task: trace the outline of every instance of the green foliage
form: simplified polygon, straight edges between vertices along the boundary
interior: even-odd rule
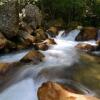
[[[87,15],[92,16],[94,14],[98,16],[100,15],[100,0],[40,0],[40,4],[42,4],[43,11],[49,14],[49,17],[51,17],[51,19],[63,18],[66,23],[69,23],[75,21],[83,21],[84,17],[85,16],[89,16]],[[88,13],[86,12],[88,9]],[[91,13],[90,15],[88,14]],[[87,22],[90,23],[92,22]]]
[[[49,14],[51,13],[51,15],[53,18],[62,17],[68,22],[72,21],[70,20],[75,20],[79,19],[79,18],[83,13],[85,9],[84,10],[85,4],[83,0],[52,0],[54,1],[50,0],[41,0],[43,5]]]

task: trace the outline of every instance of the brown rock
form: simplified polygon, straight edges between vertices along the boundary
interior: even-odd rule
[[[42,87],[39,88],[38,92],[38,96],[39,100],[100,100],[100,99],[94,98],[96,97],[91,97],[83,95],[73,93],[66,90],[60,85],[56,83],[53,82],[50,82],[43,84]]]
[[[0,49],[4,48],[6,43],[6,41],[2,39],[0,39]]]
[[[54,39],[49,38],[47,39],[42,43],[46,43],[48,45],[55,45],[56,43]]]
[[[7,40],[1,32],[0,33],[0,49],[4,48],[6,46],[7,42]]]
[[[45,43],[37,43],[33,45],[35,46],[35,48],[39,50],[44,50],[44,51],[48,49],[48,45]]]
[[[8,63],[0,63],[0,74],[3,74],[7,72],[12,66],[12,64]]]
[[[21,42],[27,45],[29,45],[35,42],[36,41],[36,37],[33,36],[27,32],[22,30],[19,31],[19,36],[21,40]]]
[[[81,31],[80,33],[76,38],[77,41],[83,41],[92,40],[96,40],[97,36],[97,29],[93,27],[84,27]]]
[[[91,51],[95,50],[96,47],[89,44],[84,43],[80,43],[76,45],[76,49],[77,48],[81,50],[87,51]]]
[[[99,47],[100,45],[100,40],[97,40],[96,43]]]
[[[33,30],[31,26],[30,26],[26,23],[22,21],[20,24],[20,29],[25,30],[27,32],[29,33],[27,34],[32,34],[34,30]]]
[[[47,32],[51,37],[56,37],[54,36],[58,35],[58,31],[57,27],[52,26],[52,27],[49,28]]]
[[[100,40],[97,40],[96,42],[97,46],[96,50],[99,51],[100,49]]]
[[[44,30],[42,29],[38,29],[34,32],[36,33],[37,42],[40,42],[46,39],[47,37]]]
[[[44,56],[41,52],[34,50],[31,51],[27,54],[21,59],[21,62],[34,62],[32,63],[36,64],[40,62],[43,61]]]

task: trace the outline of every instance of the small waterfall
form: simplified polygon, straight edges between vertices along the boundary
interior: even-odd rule
[[[78,29],[74,29],[76,30],[71,30],[73,31],[69,32],[67,36],[63,35],[65,34],[65,31],[60,31],[58,36],[55,38],[60,39],[70,41],[75,41],[76,36],[80,33],[80,30]]]
[[[58,39],[61,39],[63,36],[65,32],[63,29],[62,32],[61,30],[56,38]]]
[[[76,36],[80,33],[80,30],[78,29],[74,29],[76,30],[72,30],[71,33],[70,31],[67,37],[65,38],[66,40],[75,41]]]

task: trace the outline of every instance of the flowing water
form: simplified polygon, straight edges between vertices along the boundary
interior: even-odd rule
[[[78,29],[71,31],[68,36],[65,37],[61,35],[63,35],[64,31],[61,31],[59,35],[55,38],[55,40],[57,43],[57,45],[54,45],[49,48],[49,50],[45,51],[41,51],[45,56],[45,58],[43,62],[37,65],[30,64],[22,66],[21,67],[15,74],[14,72],[10,80],[3,85],[1,89],[3,90],[0,95],[0,100],[38,100],[37,95],[37,91],[41,84],[48,81],[53,81],[61,83],[71,88],[75,89],[78,93],[82,93],[82,94],[99,96],[100,92],[100,67],[99,69],[100,64],[99,57],[96,57],[90,56],[84,53],[82,53],[76,49],[75,50],[75,45],[77,45],[79,43],[75,41],[75,37],[79,34],[80,30],[76,30]],[[15,62],[22,58],[24,55],[28,53],[28,51],[27,51],[16,54],[11,54],[6,56],[2,56],[0,59],[0,61]],[[92,41],[85,41],[85,42],[90,44],[95,45],[95,41],[91,40]]]

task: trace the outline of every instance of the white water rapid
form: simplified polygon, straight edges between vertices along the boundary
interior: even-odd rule
[[[55,81],[59,80],[63,77],[62,76],[65,75],[64,79],[66,76],[67,75],[66,70],[67,68],[72,66],[73,64],[78,63],[78,53],[76,49],[75,50],[75,45],[76,45],[79,43],[75,41],[75,37],[79,34],[80,30],[76,29],[72,31],[71,31],[67,37],[62,37],[62,35],[64,31],[60,32],[60,33],[55,39],[55,40],[57,44],[58,45],[54,45],[49,48],[49,50],[45,51],[40,51],[46,56],[44,61],[38,65],[35,66],[31,64],[27,65],[26,65],[18,72],[15,75],[9,83],[8,81],[8,85],[10,83],[16,83],[8,88],[0,94],[0,100],[38,100],[37,95],[37,90],[38,88],[43,82],[52,80]],[[28,51],[27,51],[16,54],[11,55],[3,56],[0,58],[0,62],[14,62],[20,60],[23,56],[27,54]],[[88,43],[95,45],[95,41],[85,41]],[[61,74],[63,73],[63,75]]]

